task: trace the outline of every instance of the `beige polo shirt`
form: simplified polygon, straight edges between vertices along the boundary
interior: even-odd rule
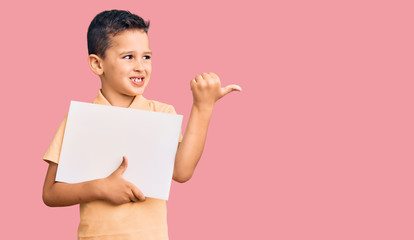
[[[78,230],[78,239],[85,240],[99,239],[102,240],[110,239],[123,240],[138,239],[153,240],[163,240],[168,239],[166,201],[152,198],[146,198],[145,202],[136,202],[119,205],[113,205],[104,201],[96,201],[80,204],[80,222]],[[158,112],[176,114],[173,106],[155,101],[146,99],[141,95],[135,97],[129,108]],[[58,164],[66,123],[67,115],[60,125],[52,141],[43,158],[45,160],[53,162]],[[100,91],[93,102],[94,104],[110,105]],[[181,142],[182,136],[179,137]]]

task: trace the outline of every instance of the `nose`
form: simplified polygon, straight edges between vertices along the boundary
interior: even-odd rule
[[[137,71],[144,71],[144,65],[142,61],[143,60],[137,60],[135,66],[134,70]]]

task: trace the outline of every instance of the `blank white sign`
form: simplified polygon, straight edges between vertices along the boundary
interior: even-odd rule
[[[127,181],[133,182],[142,192],[145,196],[167,200],[168,199],[174,165],[175,156],[178,144],[183,116],[179,115],[155,112],[72,101],[70,105],[57,173],[56,181],[71,183],[77,183],[107,177],[121,165],[123,156],[128,157],[128,167],[123,176]]]

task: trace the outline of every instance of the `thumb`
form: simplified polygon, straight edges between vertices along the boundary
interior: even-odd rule
[[[229,93],[233,91],[242,91],[242,88],[238,85],[232,84],[227,86],[222,88],[222,93],[221,97],[222,97]]]
[[[122,175],[125,171],[127,168],[128,164],[128,160],[126,156],[123,156],[123,160],[121,164],[115,172],[120,174]]]

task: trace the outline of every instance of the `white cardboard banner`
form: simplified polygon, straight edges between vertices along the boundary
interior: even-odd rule
[[[94,104],[72,101],[70,107],[57,172],[56,181],[71,183],[77,183],[107,177],[121,165],[123,156],[128,157],[128,169],[124,172],[123,177],[137,186],[145,196],[168,200],[176,152],[181,129],[182,115],[170,114]]]

